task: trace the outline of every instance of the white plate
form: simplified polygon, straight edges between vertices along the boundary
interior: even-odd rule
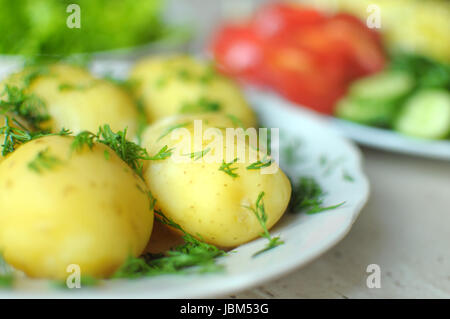
[[[20,278],[13,290],[0,290],[0,298],[30,297],[49,298],[105,298],[109,297],[126,298],[194,298],[220,296],[248,288],[278,277],[306,264],[321,255],[342,239],[350,229],[369,196],[369,185],[361,167],[361,157],[357,148],[350,142],[341,137],[320,117],[308,111],[293,107],[286,102],[274,96],[254,91],[248,92],[248,96],[265,126],[273,128],[280,128],[281,149],[287,144],[298,140],[302,141],[298,149],[301,160],[284,170],[291,176],[315,176],[326,192],[324,205],[332,205],[345,201],[344,205],[336,209],[314,215],[286,213],[279,223],[272,229],[271,233],[281,237],[285,244],[256,257],[251,256],[265,246],[265,239],[259,239],[239,247],[221,260],[225,267],[225,273],[183,276],[177,275],[129,280],[104,281],[100,286],[88,288],[67,290],[52,288],[46,281]],[[350,175],[354,181],[343,178],[344,174]],[[323,165],[323,158],[328,158],[328,166]]]
[[[450,141],[446,140],[427,140],[409,137],[390,130],[383,129],[367,126],[339,119],[333,118],[331,120],[335,127],[341,131],[346,136],[361,144],[381,149],[397,152],[439,159],[450,160]]]

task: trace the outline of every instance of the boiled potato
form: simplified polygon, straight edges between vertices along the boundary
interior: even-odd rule
[[[211,66],[187,56],[164,56],[147,58],[137,63],[131,73],[130,78],[137,83],[134,89],[136,97],[142,100],[150,123],[168,116],[179,114],[214,112],[218,112],[231,115],[241,120],[245,127],[254,127],[257,123],[254,113],[248,105],[238,87],[229,79],[216,73]]]
[[[163,159],[149,161],[144,170],[144,175],[151,192],[157,200],[157,206],[164,214],[183,227],[188,233],[200,235],[206,242],[223,247],[233,247],[257,238],[263,230],[254,213],[250,208],[254,208],[259,195],[264,192],[263,202],[267,216],[266,226],[270,229],[281,217],[287,208],[291,193],[291,186],[288,179],[275,162],[262,169],[246,169],[256,161],[267,159],[267,155],[250,146],[250,142],[241,136],[236,137],[234,145],[225,143],[226,130],[209,125],[204,119],[201,130],[191,116],[178,116],[158,122],[148,128],[143,134],[143,146],[147,148],[150,155],[154,156],[167,145],[167,150],[171,150],[172,155]],[[219,169],[226,163],[233,162],[235,158],[240,159],[228,167],[232,169],[229,173]],[[200,131],[200,136],[205,135],[199,143],[194,142],[198,134],[194,136],[194,130]],[[195,119],[200,120],[199,115]]]
[[[8,263],[32,277],[63,279],[70,275],[65,271],[69,264],[78,264],[81,270],[81,274],[100,278],[109,276],[124,262],[127,257],[140,255],[147,243],[152,230],[153,218],[145,183],[108,147],[102,144],[95,144],[91,150],[86,145],[81,151],[71,150],[73,137],[49,136],[26,143],[4,159],[0,164],[0,249]]]
[[[86,130],[96,132],[101,125],[108,124],[114,131],[128,129],[130,139],[136,134],[138,113],[134,100],[124,89],[108,81],[96,78],[86,70],[75,66],[64,64],[55,64],[45,67],[40,67],[43,71],[34,76],[25,87],[27,93],[33,94],[42,99],[46,106],[51,119],[45,126],[54,131],[59,131],[64,128],[76,133]],[[30,77],[36,69],[30,68],[10,76],[3,84],[25,86],[19,81]]]

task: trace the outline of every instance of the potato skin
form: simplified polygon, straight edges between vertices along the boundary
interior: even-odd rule
[[[83,68],[65,64],[55,64],[48,67],[48,71],[36,77],[26,89],[27,93],[35,94],[45,102],[51,119],[44,127],[56,132],[63,128],[69,129],[76,134],[85,130],[97,132],[99,127],[107,123],[114,131],[122,130],[128,127],[128,137],[132,138],[136,135],[138,112],[134,100],[125,90],[108,81],[96,78]],[[26,69],[21,72],[10,76],[5,82],[10,84],[21,85],[20,79],[33,70]]]
[[[237,86],[233,81],[217,73],[208,65],[188,56],[160,56],[147,58],[138,62],[132,70],[130,76],[137,84],[134,90],[136,97],[142,99],[146,110],[149,123],[170,116],[182,113],[200,113],[202,110],[182,109],[187,105],[196,105],[203,99],[213,102],[217,102],[220,108],[219,112],[233,115],[240,119],[246,127],[254,127],[257,123],[256,117]]]
[[[199,234],[206,242],[223,247],[234,247],[256,238],[261,234],[262,229],[255,215],[247,206],[254,207],[259,194],[264,191],[264,204],[268,219],[266,224],[269,229],[279,220],[285,211],[289,202],[291,194],[291,184],[280,168],[275,174],[263,174],[258,170],[249,170],[245,167],[251,164],[247,159],[242,163],[236,163],[232,166],[238,168],[234,172],[240,176],[234,178],[219,169],[223,161],[210,163],[201,160],[185,162],[176,162],[173,155],[166,160],[150,161],[144,171],[144,176],[153,195],[157,200],[157,206],[165,214],[179,224],[188,232],[192,234]],[[148,148],[149,154],[154,154],[166,144],[170,148],[176,147],[179,141],[173,142],[168,135],[158,141],[162,128],[157,129],[151,127],[143,133],[143,146]],[[246,146],[246,154],[257,151],[253,148],[249,147],[247,142]],[[193,133],[193,125],[183,127]],[[173,124],[182,119],[174,118]],[[207,147],[208,141],[200,147]],[[165,120],[167,127],[172,124]],[[205,130],[210,126],[203,124]],[[240,139],[237,143],[245,143]],[[199,148],[192,151],[198,152]],[[175,149],[174,154],[179,151]]]
[[[72,137],[51,136],[38,139],[25,144],[8,156],[0,165],[0,249],[8,263],[32,277],[63,279],[67,277],[66,267],[71,264],[79,264],[82,274],[101,278],[109,276],[121,265],[128,256],[138,256],[146,246],[152,230],[153,222],[153,213],[150,209],[145,183],[110,149],[106,145],[96,144],[91,151],[87,146],[81,152],[71,151]],[[40,151],[45,151],[60,160],[59,164],[38,173],[30,169],[29,165]]]

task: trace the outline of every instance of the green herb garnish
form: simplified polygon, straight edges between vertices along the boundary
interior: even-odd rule
[[[179,225],[167,217],[160,211],[155,210],[155,218],[160,222],[181,232],[185,244],[173,248],[163,254],[154,254],[148,253],[139,258],[133,257],[129,257],[113,276],[113,278],[135,278],[168,274],[182,274],[197,273],[214,272],[223,270],[223,266],[216,264],[217,258],[226,254],[223,250],[219,249],[215,246],[206,243],[189,234]]]
[[[199,159],[204,157],[211,149],[210,147],[207,148],[201,151],[189,153],[190,154],[183,154],[184,156],[188,156],[195,161],[197,161]]]
[[[42,123],[50,119],[50,117],[48,113],[44,102],[34,94],[26,94],[24,90],[15,86],[5,85],[4,90],[0,95],[0,97],[5,97],[0,102],[0,114],[12,113],[22,118],[34,129],[39,129]]]
[[[64,91],[73,90],[82,91],[90,88],[95,85],[95,82],[91,82],[93,83],[83,84],[79,84],[63,83],[58,86],[58,88],[60,91]]]
[[[223,162],[219,169],[219,171],[222,171],[229,175],[233,178],[240,176],[236,173],[233,172],[239,168],[237,167],[230,167],[239,160],[236,157],[234,160],[228,163],[227,164],[224,160]]]
[[[49,150],[48,148],[46,149],[38,152],[38,153],[34,159],[28,163],[28,168],[32,170],[37,173],[42,173],[42,171],[47,170],[51,170],[56,166],[60,165],[62,162],[60,159],[54,156],[49,154]]]
[[[149,156],[145,148],[143,148],[136,144],[126,139],[127,129],[125,129],[116,133],[112,131],[109,125],[105,125],[102,127],[100,127],[98,132],[95,138],[97,142],[107,145],[110,148],[126,163],[143,179],[142,171],[143,167],[141,160],[148,160]]]
[[[220,110],[221,108],[220,103],[210,100],[206,98],[202,97],[197,101],[193,103],[187,103],[182,106],[180,110],[180,113],[195,113],[212,112],[216,112]]]
[[[184,123],[176,124],[169,127],[164,131],[158,139],[157,141],[158,141],[165,137],[173,131],[179,128],[185,127],[189,125],[190,123],[191,122],[186,122]]]
[[[14,151],[18,146],[30,141],[36,139],[46,136],[66,136],[71,134],[71,132],[67,130],[63,129],[58,133],[49,133],[44,131],[38,132],[32,132],[28,130],[20,124],[17,120],[13,119],[11,120],[9,116],[5,116],[5,125],[0,128],[0,135],[4,136],[3,144],[1,146],[1,155],[4,156]],[[11,126],[11,121],[17,126]]]
[[[13,269],[7,264],[3,257],[3,253],[0,253],[0,288],[9,288],[13,286],[14,280]]]
[[[165,146],[161,148],[157,154],[151,157],[149,157],[149,160],[163,160],[171,156],[173,151],[173,148],[170,149],[169,150],[167,145],[165,145]]]
[[[263,230],[263,233],[260,234],[261,237],[265,238],[269,241],[265,248],[255,253],[253,256],[254,257],[260,254],[276,247],[280,245],[284,244],[284,242],[280,240],[280,237],[272,237],[269,232],[266,225],[267,219],[268,218],[265,209],[263,199],[265,192],[258,193],[259,194],[254,208],[249,206],[243,206],[252,211],[255,215]]]
[[[336,205],[325,207],[322,206],[325,193],[315,179],[311,177],[301,177],[297,185],[293,185],[293,192],[289,206],[291,212],[297,213],[295,212],[305,211],[306,214],[313,214],[328,210],[334,209],[342,206],[345,202],[340,203]]]
[[[256,161],[258,162],[253,163],[250,165],[246,167],[248,170],[255,170],[270,166],[274,160],[266,158],[261,161],[261,160]]]
[[[244,124],[243,123],[239,118],[234,115],[230,114],[225,115],[233,122],[233,125],[239,128],[240,126],[240,128],[244,128]]]
[[[86,146],[90,149],[92,149],[94,145],[94,142],[97,137],[96,135],[88,131],[83,131],[75,136],[71,146],[72,150],[79,151],[80,151]]]

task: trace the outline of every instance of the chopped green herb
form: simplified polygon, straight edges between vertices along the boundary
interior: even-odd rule
[[[147,116],[142,98],[140,98],[135,101],[135,104],[138,112],[137,125],[137,133],[136,133],[139,146],[141,144],[142,134],[145,129],[146,128],[148,123],[147,120]]]
[[[328,176],[333,173],[338,166],[342,163],[343,163],[345,159],[344,157],[340,157],[334,160],[329,160],[325,155],[321,155],[319,159],[319,163],[322,168],[324,168],[324,176]]]
[[[158,79],[157,79],[155,83],[155,87],[158,88],[162,88],[166,86],[168,81],[167,82],[167,78],[162,77]]]
[[[82,91],[90,88],[94,86],[95,84],[95,82],[91,82],[93,83],[83,84],[79,84],[63,83],[58,86],[58,89],[61,91],[75,90]]]
[[[253,163],[250,165],[246,167],[248,170],[255,170],[270,166],[274,160],[265,158],[263,161],[258,160],[257,162]]]
[[[337,208],[344,204],[345,202],[336,205],[325,207],[322,206],[323,202],[323,197],[325,193],[315,179],[311,177],[301,177],[297,185],[293,184],[293,192],[289,206],[290,211],[296,213],[296,212],[305,211],[306,214],[314,214],[320,212]]]
[[[278,237],[272,237],[269,232],[266,225],[267,220],[267,216],[263,200],[265,192],[259,193],[254,209],[253,207],[245,206],[244,207],[252,211],[255,215],[263,230],[263,233],[260,234],[261,237],[265,238],[269,241],[265,248],[255,253],[253,256],[254,257],[260,254],[276,247],[285,243]]]
[[[169,150],[167,145],[165,145],[165,146],[161,148],[159,152],[155,155],[151,157],[149,157],[149,160],[163,160],[171,156],[173,151],[173,148],[170,149]]]
[[[88,131],[83,131],[75,136],[71,146],[72,150],[79,151],[80,151],[86,146],[90,149],[92,149],[94,145],[94,142],[97,136],[94,134]]]
[[[62,162],[61,160],[54,156],[50,155],[48,147],[47,149],[40,151],[32,161],[28,163],[28,168],[32,170],[37,173],[42,173],[43,170],[51,170],[56,166],[60,165]]]
[[[177,77],[182,80],[185,81],[190,80],[192,77],[191,73],[189,73],[189,71],[185,69],[179,69],[176,73]]]
[[[4,91],[0,95],[0,97],[5,97],[0,100],[0,114],[12,113],[22,118],[34,129],[39,129],[41,124],[42,123],[50,119],[50,117],[48,113],[44,102],[34,94],[26,94],[24,90],[15,86],[5,85]]]
[[[106,150],[104,152],[104,157],[108,162],[110,158],[110,153]]]
[[[104,144],[108,146],[126,163],[143,179],[142,171],[143,167],[141,160],[148,160],[149,156],[145,148],[143,148],[136,144],[126,139],[127,129],[125,129],[116,133],[112,131],[109,125],[105,125],[99,128],[99,131],[96,137],[96,141],[100,143]]]
[[[180,113],[193,113],[212,112],[216,112],[220,110],[221,108],[220,103],[210,100],[206,98],[202,97],[197,102],[191,103],[187,103],[182,106],[180,110]]]
[[[236,157],[234,160],[228,163],[227,164],[224,160],[219,170],[220,171],[222,171],[229,175],[233,178],[235,178],[239,176],[238,174],[234,172],[234,171],[238,169],[238,167],[230,167],[239,160]]]
[[[37,132],[32,132],[23,127],[19,122],[12,118],[12,121],[7,115],[5,118],[5,125],[0,128],[0,135],[4,135],[4,140],[1,146],[1,155],[4,156],[12,152],[20,145],[35,139],[40,138],[46,136],[66,136],[71,134],[71,132],[67,130],[63,129],[59,133]],[[15,127],[11,126],[10,123],[11,121],[17,126]]]
[[[354,177],[350,175],[348,171],[346,170],[344,170],[342,174],[343,174],[342,176],[344,180],[350,182],[354,182]]]
[[[201,151],[189,153],[190,154],[183,154],[184,156],[188,156],[195,161],[197,161],[199,159],[204,157],[211,149],[210,147],[207,148]]]
[[[217,258],[226,254],[223,250],[219,249],[215,246],[206,243],[196,238],[184,231],[182,227],[167,217],[160,211],[155,211],[155,218],[160,222],[182,232],[185,243],[183,245],[177,246],[168,251],[163,254],[154,254],[148,253],[139,258],[133,257],[129,257],[113,276],[113,278],[136,278],[150,276],[156,276],[166,274],[180,274],[197,273],[214,272],[223,270],[223,266],[216,264]]]
[[[13,269],[7,264],[3,257],[3,253],[0,253],[0,288],[9,288],[13,286],[14,280]]]
[[[158,141],[170,134],[173,131],[179,128],[185,127],[189,125],[190,123],[191,122],[186,122],[184,123],[176,124],[169,127],[164,131],[158,139],[157,141]]]
[[[244,124],[243,123],[239,118],[234,115],[230,114],[225,115],[233,122],[233,125],[239,128],[240,126],[240,128],[244,128]]]

